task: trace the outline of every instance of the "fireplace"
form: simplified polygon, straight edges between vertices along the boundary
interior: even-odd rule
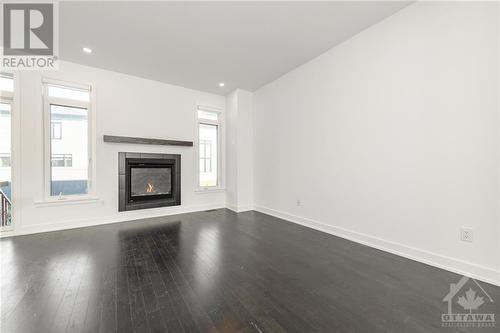
[[[162,154],[124,153],[119,153],[119,211],[123,211],[180,205],[180,155]]]

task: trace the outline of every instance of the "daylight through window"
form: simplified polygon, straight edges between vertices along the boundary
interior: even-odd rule
[[[219,145],[220,129],[220,113],[198,110],[198,136],[199,140],[198,144],[199,166],[199,186],[204,188],[209,187],[216,187],[220,185],[219,166],[220,149]]]
[[[48,176],[49,196],[62,196],[85,195],[89,193],[90,158],[89,125],[90,99],[90,89],[76,88],[69,86],[46,84],[46,104],[49,128],[48,127],[49,139],[49,152],[46,158],[50,158],[49,162],[50,172]]]

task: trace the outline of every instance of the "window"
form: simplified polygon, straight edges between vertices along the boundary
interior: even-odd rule
[[[10,182],[11,152],[11,106],[10,101],[2,100],[0,104],[0,167],[5,168],[9,168],[9,170],[3,170],[0,174],[0,182]]]
[[[52,121],[51,124],[51,139],[56,140],[61,140],[62,138],[62,122],[56,121]]]
[[[1,203],[0,208],[0,230],[6,230],[12,227],[12,167],[12,123],[12,117],[14,94],[14,82],[13,75],[5,73],[0,73],[0,199]]]
[[[90,191],[92,146],[89,133],[92,133],[90,120],[91,114],[90,87],[75,86],[49,82],[45,82],[44,87],[46,122],[46,164],[47,168],[46,177],[47,197],[57,196],[61,197],[79,195],[88,195]],[[64,126],[64,136],[61,134]]]
[[[55,85],[48,85],[48,95],[52,97],[67,99],[78,101],[89,102],[90,100],[90,95],[88,90],[84,89],[74,89],[74,88]]]
[[[52,154],[51,161],[51,166],[54,167],[72,167],[72,163],[73,159],[71,154]]]
[[[199,187],[215,187],[220,186],[220,117],[220,113],[199,108],[198,106],[198,147],[199,169]]]

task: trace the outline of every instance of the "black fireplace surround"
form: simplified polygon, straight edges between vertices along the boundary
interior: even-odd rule
[[[165,154],[135,153],[119,152],[119,211],[124,211],[180,205],[181,203],[181,155]]]

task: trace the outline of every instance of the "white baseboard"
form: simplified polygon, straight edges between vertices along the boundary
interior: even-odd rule
[[[37,225],[21,226],[17,228],[11,233],[5,236],[17,236],[54,231],[71,229],[91,226],[104,225],[113,223],[126,222],[141,219],[165,216],[215,209],[225,208],[224,204],[214,203],[215,204],[210,204],[186,206],[176,206],[150,209],[146,210],[121,212],[115,214],[111,216],[85,219],[76,219],[62,222],[47,224]]]
[[[457,259],[433,253],[420,249],[389,241],[368,235],[352,231],[342,228],[326,224],[325,223],[302,217],[297,216],[273,209],[261,206],[254,206],[254,210],[266,214],[291,222],[295,223],[337,236],[346,239],[365,245],[423,263],[486,282],[500,287],[500,271]]]
[[[227,208],[237,213],[245,212],[246,211],[250,211],[254,209],[253,205],[249,204],[250,205],[236,205],[228,203],[226,203],[226,208]]]

